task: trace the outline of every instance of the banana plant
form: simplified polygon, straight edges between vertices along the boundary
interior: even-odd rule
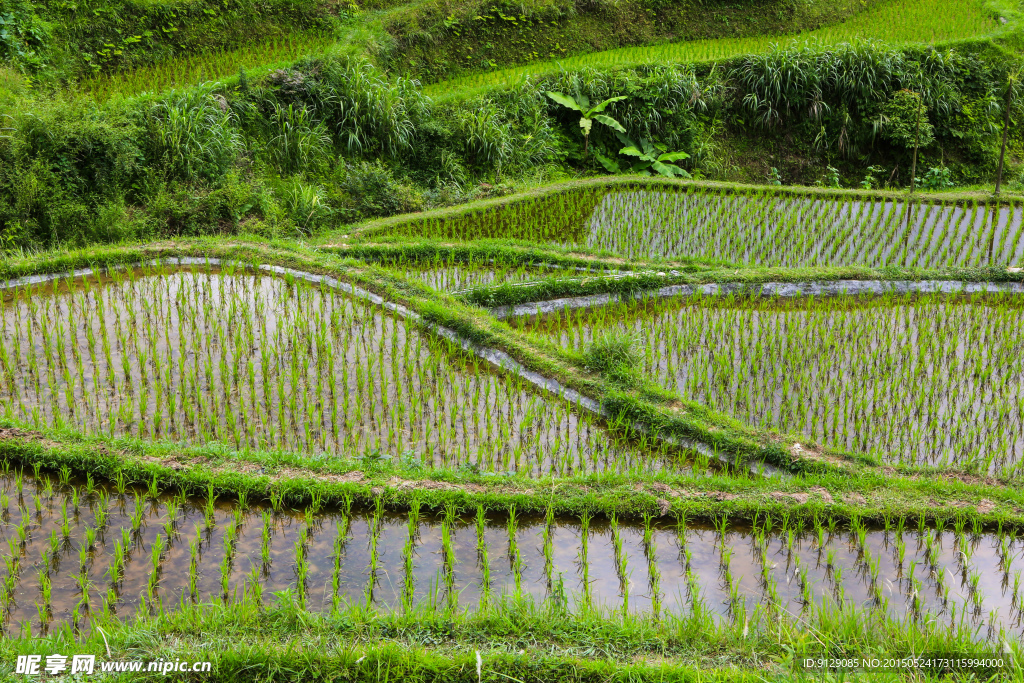
[[[618,133],[625,133],[625,128],[615,119],[602,113],[609,104],[622,100],[627,99],[624,95],[610,98],[591,108],[589,98],[583,94],[573,97],[561,93],[548,91],[547,96],[558,104],[575,111],[580,112],[581,116],[579,123],[585,137],[585,147],[584,158],[588,155],[590,133],[594,120],[613,129]]]
[[[617,173],[622,171],[644,175],[650,175],[652,170],[666,177],[674,177],[691,178],[690,174],[673,162],[689,158],[688,154],[684,152],[668,152],[667,146],[661,143],[653,142],[646,138],[641,138],[639,144],[618,131],[615,135],[624,146],[619,150],[619,154],[635,158],[625,169],[617,160],[598,154],[597,158],[608,171]]]

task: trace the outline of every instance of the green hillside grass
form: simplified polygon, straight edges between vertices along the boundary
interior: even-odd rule
[[[878,4],[838,24],[794,34],[771,34],[675,42],[649,46],[623,48],[591,53],[559,60],[541,61],[518,67],[490,71],[426,86],[425,92],[434,95],[459,92],[465,95],[482,87],[515,85],[527,77],[586,67],[601,69],[671,62],[710,62],[730,59],[741,55],[766,51],[774,45],[792,41],[824,46],[859,40],[878,40],[893,45],[934,44],[995,34],[1004,26],[997,17],[1013,14],[1008,10],[1001,11],[988,0],[894,0]]]
[[[197,4],[152,6],[129,3],[105,5],[92,31],[86,31],[79,13],[43,13],[44,18],[55,22],[46,46],[41,48],[32,70],[39,78],[81,82],[81,89],[101,99],[180,87],[237,75],[241,68],[258,72],[329,51],[365,55],[390,71],[430,82],[502,66],[520,65],[545,58],[583,55],[596,51],[668,41],[800,33],[834,24],[864,12],[881,0],[845,0],[782,5],[774,0],[747,0],[737,3],[694,4],[691,0],[631,0],[619,3],[566,0],[514,4],[479,0],[433,0],[387,6],[307,2],[287,11],[278,6]]]

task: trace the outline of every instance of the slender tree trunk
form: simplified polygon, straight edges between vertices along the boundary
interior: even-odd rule
[[[1010,109],[1012,102],[1012,90],[1007,93],[1004,116],[1004,124],[1000,154],[997,169],[997,175],[994,193],[994,196],[998,196],[1000,192],[1006,146],[1007,145],[1008,127],[1010,115]]]
[[[917,115],[915,138],[915,145],[912,163],[910,192],[913,193],[916,187],[916,166],[918,154],[920,137],[920,126],[923,104],[923,95],[919,94],[919,105]]]

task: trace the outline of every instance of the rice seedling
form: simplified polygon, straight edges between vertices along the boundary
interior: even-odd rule
[[[487,523],[485,510],[483,506],[479,505],[476,512],[476,531],[477,543],[476,543],[478,562],[481,570],[481,578],[480,582],[481,588],[480,609],[485,610],[487,606],[491,588],[490,565],[488,551],[488,546],[485,536],[486,525]]]
[[[544,568],[546,580],[546,586],[549,596],[553,587],[552,577],[553,569],[553,534],[554,516],[553,509],[550,504],[545,511],[545,519],[542,550],[544,557],[545,564]],[[478,550],[484,534],[480,528],[481,524],[478,521]]]
[[[373,604],[375,588],[379,579],[378,574],[380,569],[379,560],[379,543],[382,521],[382,500],[378,497],[375,501],[373,516],[369,524],[368,542],[369,556],[368,579],[365,594],[367,607]]]
[[[590,588],[591,583],[590,578],[590,571],[589,548],[590,524],[592,517],[587,511],[580,515],[580,546],[578,554],[577,561],[580,573],[580,579],[583,599],[586,604],[590,604],[592,599]],[[516,562],[520,563],[518,546],[515,548],[516,558]],[[510,523],[510,540],[512,536],[511,523]],[[519,589],[519,585],[517,581],[517,590]],[[516,570],[521,572],[521,568]]]
[[[510,566],[513,576],[516,595],[521,595],[522,591],[522,570],[523,566],[517,536],[518,519],[514,504],[510,509],[506,526],[508,538],[508,555]]]
[[[709,300],[699,296],[651,300],[571,311],[526,322],[526,329],[552,335],[566,347],[581,349],[603,334],[615,332],[639,337],[645,350],[642,368],[665,387],[752,424],[807,435],[814,441],[872,455],[886,462],[943,466],[1013,476],[1024,453],[1024,421],[1020,407],[1022,396],[1013,373],[1024,357],[1024,346],[1004,331],[1021,326],[1022,305],[1012,295],[887,295],[812,297],[787,302],[730,295]]]
[[[453,611],[457,606],[458,596],[455,589],[455,568],[454,531],[455,511],[454,505],[448,504],[445,508],[441,526],[442,536],[443,577],[448,604],[448,610]]]

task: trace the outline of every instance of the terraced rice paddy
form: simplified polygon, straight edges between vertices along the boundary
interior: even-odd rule
[[[430,85],[423,89],[429,94],[437,96],[457,89],[515,86],[528,77],[587,67],[601,68],[670,62],[703,62],[729,59],[744,55],[768,51],[778,44],[805,42],[826,46],[865,40],[877,40],[896,45],[911,43],[935,43],[990,34],[1000,27],[990,8],[981,0],[896,0],[876,4],[844,22],[792,36],[756,36],[685,41],[665,44],[622,48],[479,73]]]
[[[716,408],[747,423],[810,437],[820,443],[872,454],[886,462],[951,466],[1008,475],[1018,472],[1024,455],[1024,338],[1016,332],[1024,327],[1024,301],[1012,295],[892,295],[811,297],[783,302],[770,299],[681,297],[560,312],[539,318],[515,320],[510,324],[554,338],[564,346],[579,349],[597,337],[614,332],[636,338],[648,376],[686,398]]]
[[[109,276],[16,289],[0,302],[0,414],[34,428],[55,427],[85,432],[197,443],[218,442],[237,448],[292,450],[319,457],[399,458],[410,466],[463,467],[494,473],[513,471],[532,475],[685,468],[670,451],[620,439],[563,400],[539,394],[523,377],[490,372],[486,363],[364,301],[301,280],[246,273],[230,267],[223,271],[155,270],[112,271]]]
[[[789,198],[769,192],[746,194],[724,194],[702,191],[624,191],[608,193],[596,208],[585,236],[571,246],[605,250],[626,258],[711,258],[737,263],[788,267],[850,265],[918,267],[961,266],[1010,266],[1024,264],[1024,208],[1019,203],[996,210],[985,205],[960,206],[884,200]]]
[[[416,262],[381,262],[384,266],[404,277],[419,281],[435,289],[452,292],[478,287],[502,285],[541,280],[547,278],[570,278],[591,275],[608,274],[607,270],[539,264],[528,265],[491,260],[483,263],[461,262],[448,257]]]
[[[883,528],[869,528],[855,518],[849,525],[825,517],[807,525],[763,517],[752,526],[696,524],[683,518],[646,519],[640,524],[591,519],[495,513],[482,509],[429,511],[414,503],[409,513],[313,507],[300,511],[160,493],[156,486],[72,484],[67,475],[34,477],[7,470],[0,478],[0,503],[3,567],[0,582],[0,609],[7,632],[43,631],[62,621],[87,629],[89,615],[109,612],[124,618],[173,609],[182,603],[293,600],[311,611],[329,611],[362,604],[379,610],[474,611],[514,597],[571,608],[750,623],[777,612],[810,618],[816,613],[868,609],[896,619],[932,620],[985,637],[1020,635],[1024,593],[1021,588],[1022,542],[1014,533],[989,533],[955,518],[940,528],[907,528],[903,518],[888,519]]]
[[[132,96],[147,92],[160,92],[238,76],[240,69],[268,72],[275,63],[285,67],[303,57],[328,51],[336,42],[333,35],[316,32],[291,32],[286,35],[266,38],[243,47],[173,57],[163,62],[129,71],[98,75],[81,83],[81,89],[100,102],[116,96]]]

